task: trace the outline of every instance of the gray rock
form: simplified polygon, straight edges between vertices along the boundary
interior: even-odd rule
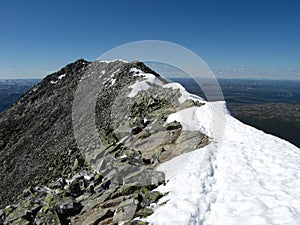
[[[31,200],[29,200],[27,199],[22,202],[13,210],[6,214],[7,216],[5,220],[6,222],[11,223],[22,218],[30,222],[32,222],[33,221],[36,214],[42,206]]]
[[[92,225],[99,224],[100,222],[112,217],[114,215],[112,211],[108,209],[96,208],[83,215],[79,218],[72,221],[72,224],[77,225]]]
[[[135,213],[137,209],[138,201],[134,199],[129,199],[121,203],[120,204],[118,208],[116,210],[113,217],[113,223],[117,223],[128,220],[132,220],[134,217]]]
[[[143,198],[142,204],[145,206],[149,206],[152,203],[156,203],[159,199],[163,197],[163,194],[157,191],[151,191],[147,192]]]
[[[144,221],[138,220],[134,220],[130,222],[125,222],[124,225],[148,225],[149,223]]]
[[[166,125],[166,129],[169,130],[173,130],[182,128],[182,124],[181,126],[180,122],[176,121],[174,121]]]
[[[32,224],[31,221],[29,221],[23,218],[18,218],[20,219],[15,220],[10,223],[12,225],[31,225]]]
[[[76,215],[79,214],[83,207],[83,206],[81,203],[74,201],[71,199],[66,199],[62,202],[58,204],[60,205],[56,207],[56,212],[58,213],[59,217],[65,219],[63,220],[68,220],[68,218]]]

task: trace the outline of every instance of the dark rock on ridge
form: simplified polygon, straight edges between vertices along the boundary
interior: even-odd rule
[[[48,76],[41,82],[27,92],[10,108],[0,114],[0,140],[4,143],[1,147],[0,152],[0,181],[0,204],[3,206],[16,200],[16,195],[20,194],[22,190],[31,185],[46,183],[61,176],[67,176],[70,172],[68,165],[72,164],[76,158],[80,160],[81,156],[77,149],[75,141],[72,132],[72,127],[71,114],[73,95],[79,80],[85,68],[89,63],[83,60],[78,60],[55,73]],[[59,80],[59,76],[66,74],[66,78]],[[57,84],[51,83],[60,80]]]

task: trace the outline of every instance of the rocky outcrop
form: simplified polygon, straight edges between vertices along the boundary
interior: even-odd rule
[[[97,224],[103,222],[100,224],[109,224],[127,220],[131,220],[137,216],[141,218],[153,213],[149,204],[156,202],[162,196],[159,192],[151,191],[151,189],[164,182],[163,177],[159,177],[159,182],[154,185],[143,186],[125,185],[121,186],[117,183],[112,183],[112,181],[106,180],[98,173],[92,172],[82,172],[77,174],[69,180],[59,179],[51,183],[47,186],[26,189],[20,199],[18,204],[8,206],[0,211],[0,224],[71,224]]]
[[[156,166],[181,154],[203,147],[209,143],[209,138],[200,132],[183,130],[181,124],[176,121],[169,123],[165,122],[169,115],[182,109],[190,107],[201,107],[202,103],[193,100],[179,101],[181,94],[180,90],[166,87],[153,83],[147,82],[147,90],[142,89],[129,98],[134,83],[145,81],[145,73],[149,73],[163,84],[167,82],[141,62],[126,63],[118,60],[110,63],[98,61],[90,63],[81,59],[48,76],[40,83],[27,92],[24,96],[9,109],[1,114],[0,123],[0,153],[0,180],[0,203],[3,208],[0,212],[0,224],[109,224],[127,221],[128,224],[146,224],[138,219],[152,214],[151,204],[158,201],[163,195],[153,189],[166,182],[163,173],[155,170]],[[72,106],[76,89],[79,83],[91,77],[100,78],[100,82],[93,84],[100,88],[95,106],[95,126],[102,144],[99,148],[92,144],[90,137],[83,134],[84,130],[79,130],[76,141],[73,131],[81,127],[88,118],[83,107],[76,114],[82,123],[72,125]],[[87,100],[92,99],[92,92],[87,89],[81,92],[79,97],[88,96]],[[78,142],[84,143],[84,148],[79,150]]]

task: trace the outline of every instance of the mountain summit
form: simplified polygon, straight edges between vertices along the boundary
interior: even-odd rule
[[[11,107],[0,114],[0,150],[1,174],[0,195],[1,199],[0,224],[164,224],[299,224],[300,218],[300,152],[298,148],[285,141],[257,130],[238,121],[228,113],[224,102],[208,102],[197,96],[188,93],[180,84],[169,83],[141,62],[105,61],[88,62],[83,60],[78,60],[46,78],[26,93]]]

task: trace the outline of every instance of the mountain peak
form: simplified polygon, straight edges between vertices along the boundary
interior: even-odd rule
[[[0,143],[1,181],[0,187],[1,207],[17,202],[24,190],[31,190],[29,196],[25,196],[26,201],[44,201],[42,191],[37,190],[44,185],[50,190],[54,183],[60,179],[70,179],[71,185],[81,177],[89,176],[96,180],[96,175],[104,178],[103,182],[110,182],[110,187],[106,192],[103,184],[85,180],[85,184],[91,188],[100,188],[98,195],[102,195],[114,189],[115,195],[123,196],[118,191],[125,183],[129,187],[138,185],[145,189],[142,194],[150,194],[152,189],[165,182],[164,173],[153,170],[156,166],[182,153],[194,150],[209,143],[208,137],[203,133],[182,130],[182,125],[178,122],[166,122],[168,115],[182,109],[202,106],[201,100],[179,100],[183,90],[170,86],[163,87],[167,82],[155,72],[141,62],[136,61],[127,63],[119,60],[110,62],[102,61],[89,62],[81,59],[49,75],[26,93],[10,108],[3,113],[0,119]],[[69,190],[67,183],[61,185],[58,191],[71,196],[75,204],[84,205],[83,201],[79,204],[75,199],[78,195]],[[97,131],[96,140],[87,131],[86,121],[92,120]],[[94,121],[87,112],[93,98],[95,100],[91,109],[95,114]],[[85,224],[82,218],[89,218],[88,214],[83,214],[77,223]],[[69,222],[70,215],[58,215]],[[79,195],[91,193],[87,190],[82,189]],[[33,193],[40,193],[38,198],[32,196]],[[89,201],[95,200],[96,196],[92,196]],[[6,221],[12,221],[8,215]],[[94,93],[93,88],[100,89]],[[108,171],[107,167],[115,169]],[[50,198],[57,198],[56,194]],[[95,141],[101,144],[95,145]],[[128,193],[123,197],[127,198]]]

